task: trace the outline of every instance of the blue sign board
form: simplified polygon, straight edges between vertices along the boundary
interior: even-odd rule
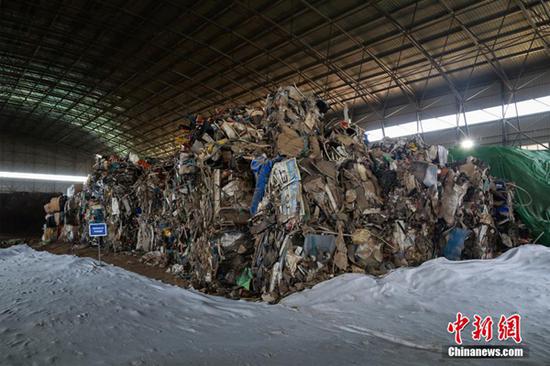
[[[102,237],[107,236],[107,227],[105,223],[90,223],[89,226],[89,236],[92,237]]]

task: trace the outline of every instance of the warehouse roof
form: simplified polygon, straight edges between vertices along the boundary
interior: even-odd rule
[[[416,103],[431,91],[446,90],[461,99],[465,87],[477,80],[498,80],[510,91],[516,86],[510,80],[528,68],[544,67],[548,57],[550,6],[541,0],[484,1],[480,0],[369,1],[357,0],[336,1],[316,0],[270,1],[123,1],[119,0],[32,1],[0,1],[0,130],[21,133],[80,148],[84,151],[130,151],[150,155],[169,154],[174,148],[174,134],[179,124],[190,114],[206,114],[220,106],[240,104],[262,104],[266,94],[281,85],[295,84],[303,90],[313,90],[327,100],[335,110],[341,110],[345,104],[379,110],[390,104]]]

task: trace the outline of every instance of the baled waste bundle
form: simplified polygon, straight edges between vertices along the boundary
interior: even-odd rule
[[[98,158],[94,172],[80,195],[81,235],[85,240],[87,223],[104,219],[109,225],[109,235],[106,244],[116,250],[142,250],[144,262],[163,266],[187,279],[196,288],[233,297],[261,296],[263,300],[271,302],[343,272],[365,272],[379,276],[394,268],[419,264],[429,259],[444,256],[450,259],[491,258],[508,249],[527,241],[527,232],[513,214],[513,186],[490,177],[486,166],[475,158],[449,164],[445,147],[425,145],[419,137],[365,144],[363,130],[346,120],[324,121],[327,104],[313,95],[305,95],[291,85],[268,96],[264,109],[243,107],[218,111],[207,119],[197,115],[183,123],[178,141],[182,150],[172,159],[140,159],[132,154],[125,158]]]
[[[49,202],[44,205],[45,217],[45,222],[43,226],[43,230],[42,241],[46,242],[50,242],[60,237],[63,229],[65,203],[66,199],[64,195],[52,197]]]

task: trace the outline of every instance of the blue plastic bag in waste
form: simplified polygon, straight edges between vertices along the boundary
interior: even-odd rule
[[[368,133],[366,132],[364,132],[363,137],[363,141],[365,145],[368,145],[369,143]]]
[[[460,260],[462,252],[464,248],[464,243],[470,231],[466,229],[457,228],[453,228],[449,234],[447,243],[444,249],[444,255],[446,259],[453,260]]]
[[[266,186],[268,182],[271,170],[273,165],[273,161],[269,160],[265,154],[264,154],[251,161],[251,169],[255,176],[256,182],[255,189],[250,209],[250,213],[255,216],[258,206],[264,196]]]

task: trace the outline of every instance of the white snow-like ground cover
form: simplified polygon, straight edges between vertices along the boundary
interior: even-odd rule
[[[37,252],[24,245],[0,250],[0,365],[269,365],[273,364],[302,365],[491,364],[548,364],[550,360],[550,248],[531,245],[513,249],[495,260],[451,262],[441,258],[429,261],[416,268],[401,268],[380,279],[358,274],[346,274],[289,297],[277,305],[230,300],[168,285],[113,266],[98,267],[93,259]],[[454,321],[457,310],[473,318],[474,313],[493,316],[495,320],[502,314],[521,313],[523,344],[529,348],[529,358],[521,360],[453,360],[443,357],[443,346],[452,344],[452,335],[446,332],[447,322]],[[472,343],[469,328],[462,333],[466,344]]]

